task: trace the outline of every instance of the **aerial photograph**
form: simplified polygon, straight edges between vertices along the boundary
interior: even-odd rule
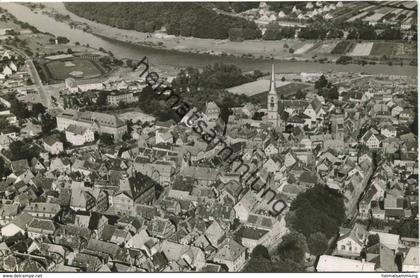
[[[190,272],[209,273],[247,272],[252,273],[300,273],[306,277],[318,272],[356,272],[363,277],[417,277],[419,271],[418,84],[417,1],[132,2],[0,2],[0,271],[4,278],[41,278],[43,274],[58,276],[74,272],[92,274],[101,272],[122,273]]]

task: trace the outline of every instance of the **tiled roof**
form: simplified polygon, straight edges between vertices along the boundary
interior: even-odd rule
[[[232,239],[227,239],[222,246],[215,255],[215,258],[222,259],[220,260],[232,261],[232,262],[236,261],[238,257],[242,255],[245,252],[246,248],[241,245],[234,240]]]

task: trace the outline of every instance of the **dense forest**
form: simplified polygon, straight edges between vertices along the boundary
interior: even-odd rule
[[[261,33],[254,22],[242,18],[223,15],[212,9],[217,7],[208,4],[210,3],[196,3],[174,2],[159,3],[155,2],[141,3],[112,3],[76,3],[65,3],[66,8],[70,11],[82,17],[119,28],[134,30],[142,32],[152,32],[165,27],[168,33],[174,35],[190,36],[201,38],[228,39],[231,31],[238,32],[238,28],[243,39],[253,39],[261,37]],[[247,9],[248,5],[234,5],[225,8],[240,10]]]

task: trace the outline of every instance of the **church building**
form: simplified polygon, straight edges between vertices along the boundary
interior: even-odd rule
[[[278,111],[278,96],[276,90],[276,84],[275,75],[274,64],[272,64],[272,72],[270,84],[270,88],[267,97],[267,122],[271,123],[274,129],[275,128],[279,128],[281,125],[281,120]]]

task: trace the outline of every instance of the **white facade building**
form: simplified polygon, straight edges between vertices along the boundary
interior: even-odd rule
[[[94,132],[90,129],[85,127],[73,125],[69,125],[67,129],[65,130],[66,140],[70,143],[75,146],[78,146],[83,145],[87,143],[92,142],[95,140],[94,136]]]

